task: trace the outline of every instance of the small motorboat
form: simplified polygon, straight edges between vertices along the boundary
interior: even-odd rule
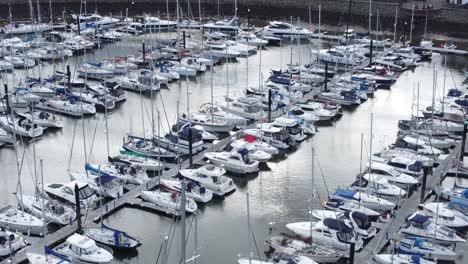
[[[249,134],[244,133],[244,137],[233,141],[234,144],[251,145],[252,145],[257,149],[265,152],[273,156],[278,154],[279,150],[276,148],[272,146],[267,143],[260,140],[254,136]]]
[[[167,192],[159,190],[154,191],[141,191],[141,198],[146,201],[152,203],[157,206],[161,208],[165,211],[176,215],[180,214],[181,208],[181,198],[179,193],[175,192]],[[185,209],[187,213],[194,213],[198,209],[196,202],[192,199],[186,197],[186,202]]]
[[[370,221],[368,216],[362,213],[355,211],[343,212],[339,212],[326,210],[312,209],[312,215],[316,218],[320,220],[327,218],[341,219],[343,221],[351,223],[358,235],[364,239],[369,239],[373,237],[377,232],[376,226],[375,228]]]
[[[248,154],[248,150],[244,148],[237,151],[231,152],[210,152],[204,153],[205,157],[209,160],[210,163],[217,166],[221,166],[228,171],[235,173],[244,174],[257,172],[259,170],[258,166],[259,162],[251,159]]]
[[[258,149],[252,144],[248,144],[247,142],[243,141],[234,141],[224,147],[224,151],[232,152],[233,151],[237,151],[241,149],[247,149],[249,154],[249,157],[254,160],[258,161],[260,163],[264,163],[269,161],[272,157],[272,155],[268,153]]]
[[[408,188],[409,186],[413,186],[419,182],[417,178],[406,174],[399,171],[395,168],[387,164],[378,162],[372,163],[366,163],[366,170],[370,171],[371,175],[374,175],[385,179],[392,184],[396,184],[400,186]]]
[[[214,193],[207,189],[196,182],[188,181],[185,188],[187,197],[192,199],[197,202],[206,203],[212,200],[213,194]],[[182,184],[180,181],[176,180],[160,179],[160,188],[165,189],[169,191],[181,192]]]
[[[75,186],[78,186],[79,194],[80,206],[82,209],[89,208],[93,208],[96,206],[97,198],[96,194],[93,191],[88,185],[87,183],[78,181],[72,181],[68,183],[54,183],[44,184],[44,191],[51,197],[67,204],[75,205]]]
[[[223,196],[236,190],[236,188],[231,179],[225,176],[226,170],[223,168],[219,167],[209,164],[196,169],[183,169],[178,172],[187,179],[197,182],[202,186],[213,192],[215,194],[219,196]]]
[[[329,244],[335,249],[346,251],[350,249],[350,244],[355,243],[355,250],[359,251],[363,246],[363,242],[361,238],[357,236],[357,234],[351,224],[339,219],[331,218],[324,218],[323,220],[316,222],[299,222],[286,224],[286,228],[303,238],[309,238],[312,236],[314,240],[322,244]]]
[[[381,216],[381,213],[375,210],[370,209],[365,207],[361,205],[356,201],[337,198],[329,198],[328,200],[322,203],[322,205],[325,209],[340,212],[349,212],[353,211],[355,212],[359,212],[366,215],[369,219],[376,220]]]
[[[104,174],[98,175],[90,173],[73,172],[69,172],[71,180],[76,180],[82,182],[86,182],[91,189],[98,195],[113,198],[120,198],[123,194],[123,187],[120,183],[120,180],[116,177],[112,176],[108,174]]]
[[[76,233],[66,239],[67,240],[53,249],[58,253],[68,257],[71,259],[91,263],[110,263],[113,259],[113,252],[111,249],[107,248],[102,245],[98,246],[94,240],[85,236]]]

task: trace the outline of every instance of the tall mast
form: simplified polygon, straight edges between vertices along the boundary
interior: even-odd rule
[[[180,207],[181,219],[181,264],[185,264],[186,262],[186,213],[185,209],[186,203],[186,184],[185,179],[182,179],[181,184],[181,188],[180,193],[181,191],[180,204],[181,202],[179,209]]]
[[[424,33],[423,38],[426,39],[427,26],[428,18],[428,10],[426,6],[426,13],[425,20]]]
[[[411,18],[410,32],[409,43],[413,42],[412,41],[412,36],[413,26],[414,16],[415,6],[413,5],[412,13]]]
[[[36,0],[37,6],[37,14],[38,24],[42,23],[41,22],[40,7],[39,0]]]
[[[311,218],[310,229],[310,242],[311,246],[313,243],[313,239],[312,222],[313,218],[312,214],[313,206],[313,201],[315,197],[314,177],[315,161],[315,149],[316,148],[312,147],[312,159],[311,184],[311,192],[310,211]]]
[[[370,0],[369,3],[369,13],[368,24],[369,36],[371,35],[371,31],[372,17],[372,0]]]
[[[252,249],[251,232],[250,212],[250,205],[249,196],[249,192],[246,193],[247,211],[247,216],[248,234],[248,240],[249,260],[249,264],[252,264],[253,253]]]
[[[398,7],[394,10],[396,10],[395,17],[394,27],[393,40],[393,45],[395,45],[396,39],[397,22],[399,20],[397,20],[398,18]]]

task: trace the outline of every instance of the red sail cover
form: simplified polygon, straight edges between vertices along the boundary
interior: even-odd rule
[[[244,138],[246,142],[252,143],[253,142],[257,139],[256,138],[254,135],[246,134]]]

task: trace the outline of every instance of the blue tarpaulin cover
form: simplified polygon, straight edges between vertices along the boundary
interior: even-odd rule
[[[354,198],[354,194],[357,193],[353,190],[349,189],[337,189],[334,193],[334,195],[350,198]]]

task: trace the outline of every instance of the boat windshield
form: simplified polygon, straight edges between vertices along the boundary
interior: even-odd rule
[[[355,237],[355,233],[353,229],[352,231],[348,232],[345,232],[341,231],[337,233],[337,236],[340,241],[345,243],[349,243],[353,241]]]
[[[397,177],[401,175],[401,172],[398,171],[394,168],[390,168],[388,171],[392,176]]]
[[[259,105],[249,105],[245,106],[245,111],[251,113],[256,113],[262,111],[262,107]]]
[[[93,192],[89,186],[86,186],[79,190],[79,195],[80,199],[85,199],[93,195]]]
[[[94,245],[90,247],[85,249],[83,248],[81,251],[81,253],[87,255],[91,255],[99,251],[99,248],[95,245]]]

